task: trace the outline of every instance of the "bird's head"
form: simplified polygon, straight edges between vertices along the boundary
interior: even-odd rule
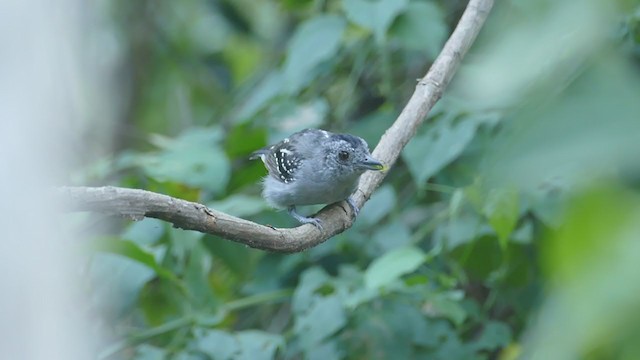
[[[325,156],[326,166],[336,168],[341,175],[359,175],[368,170],[373,170],[378,171],[384,169],[384,165],[378,160],[372,157],[369,151],[368,145],[365,140],[359,137],[347,134],[334,134],[326,141]]]

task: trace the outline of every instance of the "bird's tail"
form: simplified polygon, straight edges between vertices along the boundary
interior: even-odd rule
[[[264,157],[267,152],[267,149],[264,148],[253,152],[249,157],[250,160],[253,160],[260,159],[264,161]]]

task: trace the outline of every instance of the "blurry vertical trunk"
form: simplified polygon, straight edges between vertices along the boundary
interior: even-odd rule
[[[91,338],[85,319],[86,308],[80,300],[80,262],[75,253],[77,243],[58,217],[57,207],[50,195],[52,186],[67,176],[67,165],[73,161],[70,156],[70,132],[83,124],[94,104],[86,100],[92,98],[91,87],[95,85],[86,75],[85,53],[80,41],[87,30],[82,21],[88,12],[80,0],[39,1],[5,0],[0,3],[0,124],[0,289],[0,353],[3,359],[90,359],[96,339]],[[76,145],[74,151],[85,149]]]

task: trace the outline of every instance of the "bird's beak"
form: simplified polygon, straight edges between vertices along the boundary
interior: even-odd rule
[[[379,171],[384,169],[385,168],[383,164],[379,161],[371,157],[367,157],[364,161],[361,162],[361,166],[365,169],[370,170],[374,170]]]

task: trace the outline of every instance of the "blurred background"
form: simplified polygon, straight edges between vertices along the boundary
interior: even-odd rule
[[[486,25],[450,87],[349,230],[304,253],[284,255],[255,250],[217,237],[176,229],[158,220],[129,221],[92,214],[66,214],[64,224],[81,229],[77,241],[85,250],[71,276],[83,299],[74,311],[88,318],[85,332],[100,359],[540,359],[636,359],[640,357],[640,117],[640,1],[630,0],[536,1],[498,0]],[[59,116],[63,134],[67,171],[55,178],[55,184],[120,186],[145,189],[201,203],[230,214],[283,228],[295,225],[285,212],[269,209],[260,196],[260,180],[266,173],[261,163],[247,160],[250,152],[309,126],[365,137],[372,148],[395,119],[454,28],[467,2],[454,0],[234,0],[149,1],[97,0],[73,5],[67,16],[78,25],[59,35],[78,44],[63,66],[42,64],[77,76],[62,76],[58,88],[70,93],[63,104],[77,116]],[[57,264],[37,264],[46,272]],[[59,105],[55,91],[46,96]]]

